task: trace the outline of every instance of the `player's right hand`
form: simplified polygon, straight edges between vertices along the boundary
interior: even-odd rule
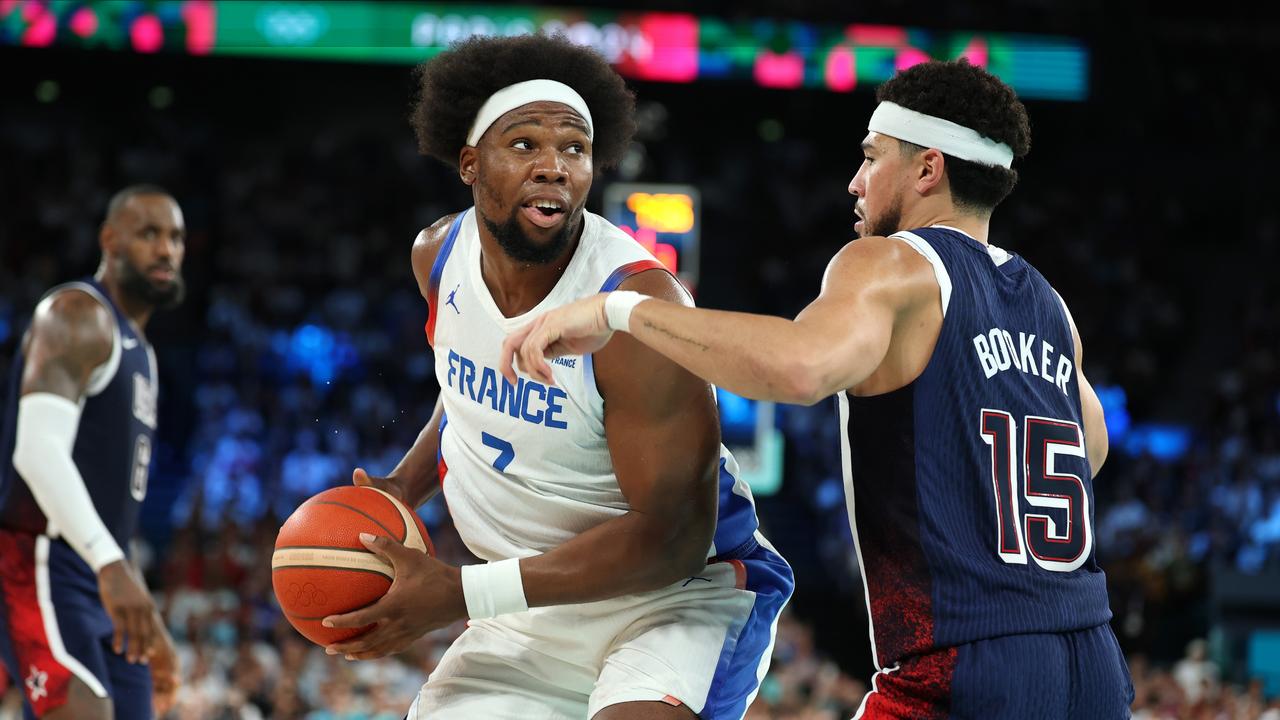
[[[156,607],[150,594],[122,559],[102,567],[98,573],[99,592],[103,605],[113,624],[114,629],[112,647],[117,654],[126,654],[126,659],[132,663],[145,663],[151,652],[155,633],[154,617]]]
[[[388,493],[407,505],[410,504],[406,496],[406,491],[401,482],[393,477],[385,477],[371,476],[362,468],[356,468],[353,472],[353,484],[357,486],[372,487]]]

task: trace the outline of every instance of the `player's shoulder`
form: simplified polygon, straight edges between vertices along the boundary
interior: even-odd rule
[[[837,252],[828,265],[823,282],[824,293],[844,294],[878,298],[877,302],[887,303],[899,309],[917,306],[938,296],[939,283],[932,263],[908,243],[897,237],[868,236],[849,242]]]
[[[38,340],[55,342],[69,349],[81,350],[91,355],[109,352],[114,338],[113,327],[116,320],[100,295],[78,283],[58,287],[49,292],[37,306],[32,319],[32,336]]]
[[[35,313],[35,323],[57,323],[70,326],[84,327],[87,331],[97,328],[105,331],[109,335],[114,319],[111,312],[100,295],[79,282],[54,288],[38,304]]]
[[[411,251],[411,266],[421,289],[425,296],[431,271],[448,237],[453,224],[465,211],[461,211],[445,215],[429,226],[421,230],[415,237]]]
[[[461,211],[443,216],[428,227],[422,229],[415,237],[412,247],[412,255],[415,267],[421,262],[426,262],[428,269],[434,261],[445,241],[454,222],[462,213]]]
[[[841,248],[833,258],[829,271],[835,271],[877,277],[884,280],[912,281],[919,276],[932,277],[932,266],[929,260],[911,245],[898,237],[868,236],[853,240]]]
[[[693,301],[685,287],[674,275],[664,268],[652,268],[638,272],[622,281],[618,286],[618,290],[633,291],[645,295],[683,305],[694,306]]]

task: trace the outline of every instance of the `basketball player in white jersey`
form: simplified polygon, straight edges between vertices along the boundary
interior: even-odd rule
[[[488,563],[458,569],[392,543],[365,543],[394,564],[397,578],[385,597],[369,608],[326,619],[334,627],[378,627],[329,651],[362,660],[402,650],[424,633],[465,618],[471,621],[428,680],[407,715],[412,720],[742,718],[768,666],[777,618],[793,587],[792,571],[759,532],[752,499],[720,437],[713,392],[706,383],[624,336],[593,354],[554,365],[555,384],[499,375],[500,351],[505,335],[539,313],[601,290],[620,288],[687,305],[690,298],[676,279],[633,239],[583,207],[597,167],[615,165],[631,139],[633,100],[621,79],[598,54],[557,37],[470,39],[424,64],[414,122],[422,152],[456,165],[462,181],[473,189],[474,207],[444,218],[420,234],[413,246],[412,265],[430,312],[427,327],[441,393],[435,414],[403,461],[386,479],[355,472],[356,484],[375,484],[417,506],[443,488],[454,523],[470,550]]]

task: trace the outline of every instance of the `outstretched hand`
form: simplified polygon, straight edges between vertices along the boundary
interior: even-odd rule
[[[326,646],[326,653],[344,655],[348,659],[372,659],[403,651],[424,634],[466,618],[467,612],[462,587],[460,569],[441,562],[423,552],[405,546],[389,538],[362,533],[359,538],[365,547],[391,564],[395,573],[395,579],[385,595],[372,605],[346,614],[327,616],[322,623],[328,628],[356,628],[375,625],[370,631],[350,640]]]
[[[553,374],[547,359],[567,355],[585,355],[602,349],[612,336],[613,330],[609,328],[604,306],[607,293],[600,293],[551,310],[507,337],[503,344],[501,355],[501,373],[513,384],[517,383],[516,368],[535,379],[548,384],[554,384]]]

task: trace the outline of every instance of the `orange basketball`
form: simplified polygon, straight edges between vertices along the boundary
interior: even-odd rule
[[[423,524],[412,510],[389,494],[371,487],[341,486],[324,491],[307,500],[288,518],[279,531],[272,560],[272,579],[275,595],[287,619],[305,637],[322,646],[356,637],[371,628],[326,628],[321,623],[324,617],[363,608],[375,602],[388,590],[394,577],[392,565],[366,549],[358,537],[361,532],[388,537],[409,547],[434,555],[434,548]]]

